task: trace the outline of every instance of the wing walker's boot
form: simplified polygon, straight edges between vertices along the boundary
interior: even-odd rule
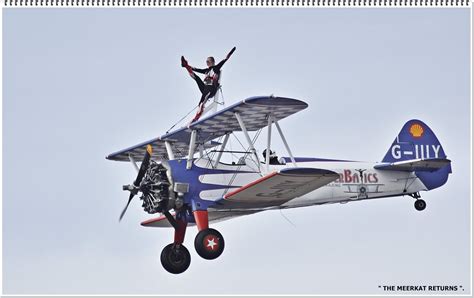
[[[194,74],[192,69],[190,65],[189,65],[187,61],[184,57],[185,56],[181,56],[181,66],[186,68],[191,77],[195,78],[194,77]]]

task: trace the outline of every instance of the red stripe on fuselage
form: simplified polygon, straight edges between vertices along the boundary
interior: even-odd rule
[[[225,199],[242,191],[250,187],[268,179],[278,174],[278,172],[274,172],[257,180],[242,187],[225,195],[224,198]]]

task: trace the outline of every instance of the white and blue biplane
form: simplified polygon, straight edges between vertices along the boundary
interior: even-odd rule
[[[305,102],[296,99],[272,96],[261,96],[243,100],[188,125],[157,138],[111,154],[105,157],[110,160],[131,162],[139,174],[133,183],[122,188],[130,193],[127,204],[121,215],[121,219],[133,197],[140,192],[143,209],[150,214],[160,214],[160,216],[141,222],[146,227],[174,227],[174,241],[163,249],[161,256],[162,265],[169,273],[183,273],[190,266],[190,253],[183,244],[187,225],[196,225],[198,230],[194,243],[197,254],[206,259],[215,259],[222,254],[224,247],[224,238],[218,231],[209,227],[210,223],[269,210],[301,207],[333,203],[344,203],[361,200],[402,196],[414,197],[416,210],[425,210],[426,204],[420,197],[420,192],[432,190],[445,184],[451,171],[451,163],[434,133],[426,124],[419,120],[409,120],[403,127],[381,162],[366,162],[294,156],[280,126],[281,120],[308,107]],[[289,157],[272,157],[271,144],[273,127],[275,126]],[[228,148],[229,138],[237,133],[243,134],[246,144],[245,150],[234,151]],[[266,145],[264,157],[260,159],[254,146],[261,129],[266,129]],[[223,162],[226,154],[236,157],[237,162]],[[142,161],[139,168],[136,161]]]

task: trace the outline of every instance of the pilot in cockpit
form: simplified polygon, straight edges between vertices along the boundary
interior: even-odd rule
[[[272,165],[277,165],[281,164],[278,159],[278,156],[277,156],[275,151],[270,150],[269,164],[270,163]],[[264,158],[265,161],[266,159],[267,149],[265,149],[262,154]]]

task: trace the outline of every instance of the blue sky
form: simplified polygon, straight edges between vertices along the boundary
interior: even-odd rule
[[[378,285],[460,285],[470,294],[470,97],[469,9],[422,9],[3,9],[3,291],[7,294],[222,294],[290,294],[383,294]],[[129,164],[104,160],[107,154],[163,134],[175,122],[194,107],[200,97],[196,86],[179,64],[180,55],[185,55],[193,66],[203,66],[208,55],[221,59],[234,45],[238,49],[225,66],[222,82],[226,104],[252,96],[273,94],[306,100],[310,108],[281,122],[295,155],[375,161],[380,161],[405,122],[413,118],[421,119],[433,129],[453,164],[453,173],[445,187],[422,194],[428,205],[423,213],[414,210],[412,199],[407,197],[283,211],[295,226],[290,225],[279,212],[268,212],[215,224],[226,240],[226,249],[220,258],[211,262],[199,258],[192,247],[196,229],[188,229],[185,245],[191,249],[192,265],[182,276],[170,275],[161,268],[159,257],[162,248],[172,241],[172,231],[140,227],[139,222],[149,218],[135,201],[120,225],[117,220],[127,198],[120,186],[134,180],[135,172]],[[275,141],[276,152],[284,152],[282,145]]]

